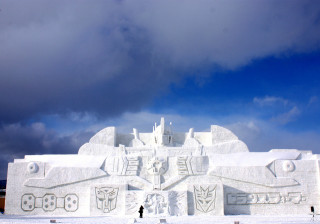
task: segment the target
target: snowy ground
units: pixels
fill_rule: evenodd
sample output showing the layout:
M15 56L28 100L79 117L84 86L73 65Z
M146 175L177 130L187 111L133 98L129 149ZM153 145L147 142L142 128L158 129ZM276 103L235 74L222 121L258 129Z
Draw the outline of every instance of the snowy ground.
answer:
M253 224L284 223L293 224L300 223L298 224L307 223L320 223L320 216L315 218L313 221L311 216L279 216L275 217L265 216L232 216L210 217L188 216L190 217L166 217L166 223L176 223L191 224L195 223L202 224L211 224L215 223L224 224L233 224L237 221L239 221L239 224ZM160 218L145 218L141 219L137 218L135 219L131 218L99 217L76 217L78 218L70 217L43 217L21 216L12 216L0 215L0 224L19 223L29 224L46 223L50 223L50 220L54 220L58 223L62 223L67 224L67 223L88 224L101 224L105 223L112 224L144 223L151 223L153 224L160 223Z

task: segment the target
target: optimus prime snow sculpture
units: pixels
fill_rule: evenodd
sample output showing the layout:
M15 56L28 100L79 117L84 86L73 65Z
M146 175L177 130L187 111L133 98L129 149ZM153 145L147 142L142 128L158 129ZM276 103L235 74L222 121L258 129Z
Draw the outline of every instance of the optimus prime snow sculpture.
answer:
M6 214L26 215L101 216L138 216L139 207L144 206L144 216L220 215L253 214L273 215L278 214L309 214L310 206L314 206L316 214L320 210L319 167L319 155L313 155L310 151L284 150L274 149L268 152L249 152L247 146L230 131L220 126L212 125L210 132L195 132L192 128L186 133L173 133L172 123L167 127L163 117L159 126L155 125L152 133L140 133L134 128L132 134L119 134L114 127L107 127L91 138L89 142L80 147L78 155L42 155L26 156L9 164L6 203Z

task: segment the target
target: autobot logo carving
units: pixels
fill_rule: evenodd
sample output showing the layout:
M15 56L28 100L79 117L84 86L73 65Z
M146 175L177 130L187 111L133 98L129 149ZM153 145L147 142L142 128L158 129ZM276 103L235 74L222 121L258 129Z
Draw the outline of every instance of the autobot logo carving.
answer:
M117 197L119 188L105 187L101 187L103 188L96 188L96 192L97 208L101 210L105 213L108 213L116 208Z
M216 189L216 185L212 187L209 186L205 188L205 187L200 186L200 189L197 189L194 185L194 192L196 204L196 209L198 210L206 213L213 210L215 207Z

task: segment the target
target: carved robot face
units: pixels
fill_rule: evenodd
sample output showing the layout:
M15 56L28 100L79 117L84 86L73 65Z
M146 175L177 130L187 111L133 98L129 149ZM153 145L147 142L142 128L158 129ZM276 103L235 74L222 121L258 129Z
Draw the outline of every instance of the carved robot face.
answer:
M105 187L101 188L98 188L94 189L96 190L96 197L100 199L104 199L108 198L111 199L117 196L117 189L109 187Z
M195 187L194 186L194 191L196 203L196 208L201 211L204 212L208 212L214 209L215 205L216 191L216 187L215 187L212 189L208 188L210 187L204 188L200 187L200 189L198 189Z

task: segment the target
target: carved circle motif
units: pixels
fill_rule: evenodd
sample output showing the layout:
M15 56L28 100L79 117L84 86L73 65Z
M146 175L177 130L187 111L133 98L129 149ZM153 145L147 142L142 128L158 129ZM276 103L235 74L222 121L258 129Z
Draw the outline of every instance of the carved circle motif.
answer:
M31 174L33 173L37 173L39 169L39 165L38 167L37 163L33 162L30 162L27 167L27 171Z
M294 171L295 167L293 162L288 160L286 161L284 161L282 165L283 170L286 172L290 172Z

